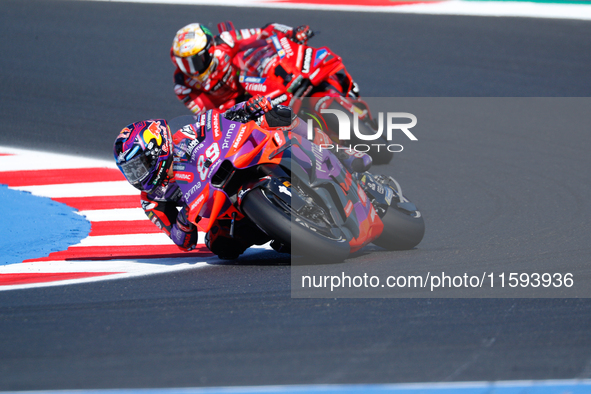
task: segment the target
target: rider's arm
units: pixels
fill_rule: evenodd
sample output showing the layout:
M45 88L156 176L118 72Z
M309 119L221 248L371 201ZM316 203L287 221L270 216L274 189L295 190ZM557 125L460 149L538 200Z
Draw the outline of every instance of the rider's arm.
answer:
M177 246L187 250L191 250L194 249L197 243L198 237L197 227L188 220L188 213L189 207L185 205L179 210L176 220L171 229L171 238Z
M313 34L308 25L303 25L296 28L276 23L271 23L266 25L262 28L233 30L227 32L231 34L231 35L239 50L247 49L254 46L259 46L258 41L262 41L260 45L263 45L266 39L273 35L277 35L279 38L286 37L291 40L300 44L305 44L307 41Z
M141 192L141 205L149 219L159 228L169 236L172 228L172 224L176 222L176 217L178 213L175 202L156 199L145 192Z
M193 88L187 85L185 75L177 68L174 74L174 91L180 101L190 110L197 115L204 113L207 109L214 108L213 104L202 91Z
M295 42L299 44L305 44L307 41L313 34L308 25L304 25L294 28L282 24L274 23L270 23L263 27L261 34L259 38L266 38L276 34L280 38L284 36Z
M183 205L179 212L177 202L160 199L155 198L142 191L141 196L142 207L148 217L152 222L172 239L175 244L184 249L191 250L196 246L197 240L197 230L196 226L188 221L187 216L188 207Z

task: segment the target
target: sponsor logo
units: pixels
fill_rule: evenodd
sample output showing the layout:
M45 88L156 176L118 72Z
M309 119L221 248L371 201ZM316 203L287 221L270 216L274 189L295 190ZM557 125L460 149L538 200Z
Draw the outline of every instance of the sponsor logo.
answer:
M281 45L285 51L287 58L289 58L293 56L294 54L288 39L285 37L283 37L280 41Z
M312 150L314 155L316 159L316 170L321 172L325 172L322 167L322 164L324 160L321 146L315 145L317 144L312 144Z
M194 161L197 154L204 146L204 143L202 143L197 146L191 151L191 161ZM195 140L196 143L199 143L197 142L199 141Z
M187 136L192 138L195 137L195 130L192 125L185 125L180 131Z
M288 98L286 94L282 94L282 95L276 98L271 100L270 104L273 106L274 106L281 103L285 102Z
M189 172L176 172L174 175L175 180L182 183L188 183L193 181L194 177L193 173Z
M208 111L206 114L206 127L209 132L211 130L212 112L213 111Z
M233 131L236 126L236 123L231 123L229 126L227 131L224 137L224 139L222 143L222 149L228 149L230 148L230 144L229 144L232 138Z
M197 208L200 204L204 202L205 198L205 193L202 193L190 206L190 210L193 210Z
M162 140L162 138L160 130L160 125L161 126L159 121L155 122L151 122L147 129L144 131L143 136L143 140L147 142L153 140L151 139L155 139L157 144L161 146Z
M274 29L283 33L288 33L291 29L291 28L287 26L282 24L274 23L273 26Z
M147 211L151 210L157 207L157 204L154 202L145 201L141 201L142 208Z
M274 136L275 142L276 142L278 146L282 146L285 142L283 137L279 132L275 132Z
M199 140L191 140L191 143L190 141L188 146L187 144L187 152L189 152L189 153L193 151L197 145L198 143L199 145Z
M303 73L309 73L312 59L313 48L307 48L305 52L303 65L302 70Z
M221 138L221 135L219 115L216 114L213 118L212 120L213 128L214 140L217 141Z
M278 189L279 189L280 192L289 196L290 198L292 195L289 189L286 187L282 185L280 185Z
M347 217L350 215L353 209L353 203L350 201L349 200L344 210Z
M309 77L310 80L312 80L317 76L320 71L320 69L316 69Z
M226 31L225 31L220 34L220 38L224 41L232 48L234 47L234 41L230 33Z
M263 92L263 93L267 91L267 86L263 84L257 83L248 83L245 85L245 89L248 91L257 92Z
M155 216L150 217L151 222L154 224L161 230L163 229L163 225L159 219L158 218L158 217L154 215Z
M286 53L286 52L281 45L276 35L272 35L274 36L271 36L271 40L276 50L276 51L280 58L281 58L285 57Z
M201 188L201 182L199 182L193 186L185 193L183 197L184 197L185 201L188 201L191 196L198 190Z
M227 84L226 83L231 76L233 70L231 66L227 71L225 75L223 77L211 90L212 91L216 91L223 86Z
M393 193L392 189L388 188L386 188L385 191L386 192L385 199L388 205L391 205L393 194Z
M240 35L245 39L249 38L251 35L250 31L247 29L241 29L240 31Z
M241 142L247 126L245 125L244 125L240 127L239 133L233 145L233 149L237 149Z
M315 67L328 55L328 51L325 49L321 49L316 52L316 53L313 66Z
M237 196L239 201L241 201L243 197L247 192L251 190L250 188L246 189L242 189L239 191Z
M262 74L268 74L271 67L272 67L276 64L277 60L275 59L277 59L276 55L273 55L273 56L266 58L262 61L260 66L256 68Z
M240 83L264 83L266 80L266 78L251 76L240 75L239 80Z

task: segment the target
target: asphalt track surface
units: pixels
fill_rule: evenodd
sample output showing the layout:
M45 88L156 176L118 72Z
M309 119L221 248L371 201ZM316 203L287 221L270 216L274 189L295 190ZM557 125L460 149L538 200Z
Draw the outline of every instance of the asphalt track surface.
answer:
M181 273L86 284L0 292L0 390L163 387L322 383L372 383L591 378L591 303L586 299L291 299L289 260L271 258L264 260L246 259ZM591 23L579 21L323 12L61 1L2 1L0 53L0 144L109 158L113 138L124 125L145 118L169 118L187 112L173 95L168 50L175 31L187 22L233 20L238 27L259 26L275 20L291 25L308 24L322 32L315 40L339 53L367 96L585 97L591 94ZM434 134L397 164L396 175L420 206L427 220L427 236L416 251L360 255L351 260L361 265L384 264L417 267L436 259L442 268L459 264L488 264L501 269L512 257L534 269L539 261L583 266L589 263L589 137L588 129L538 134L532 129L518 136L507 133L477 133L450 141ZM488 148L500 150L500 161Z

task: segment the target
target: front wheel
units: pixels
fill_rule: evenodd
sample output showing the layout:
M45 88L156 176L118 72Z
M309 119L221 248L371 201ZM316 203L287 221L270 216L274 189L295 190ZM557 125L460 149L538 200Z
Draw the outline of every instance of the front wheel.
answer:
M306 263L333 263L342 261L349 255L350 249L347 240L340 235L340 230L331 226L326 220L322 221L305 213L310 212L315 208L311 206L309 210L301 209L302 213L296 212L290 205L270 191L263 188L257 188L246 194L242 200L241 209L258 227L273 239L287 247L294 254L306 256ZM292 187L290 192L297 193L296 188Z

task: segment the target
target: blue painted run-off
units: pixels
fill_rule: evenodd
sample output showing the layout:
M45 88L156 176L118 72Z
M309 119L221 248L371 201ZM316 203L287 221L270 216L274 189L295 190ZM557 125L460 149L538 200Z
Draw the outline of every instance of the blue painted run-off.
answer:
M67 391L54 390L40 391L32 391L28 393L47 394L181 394L283 394L287 393L296 394L384 394L388 393L397 394L548 394L586 394L591 393L591 380L573 380L519 381L436 383L388 384L319 385L265 386L182 388L136 389L83 390ZM2 394L21 394L18 392L2 392Z
M44 257L53 252L65 250L70 246L78 243L89 234L90 224L85 218L75 213L74 209L64 204L53 201L48 198L35 196L28 192L19 191L10 189L5 185L0 185L0 202L2 209L0 231L0 265L20 263L27 259Z

